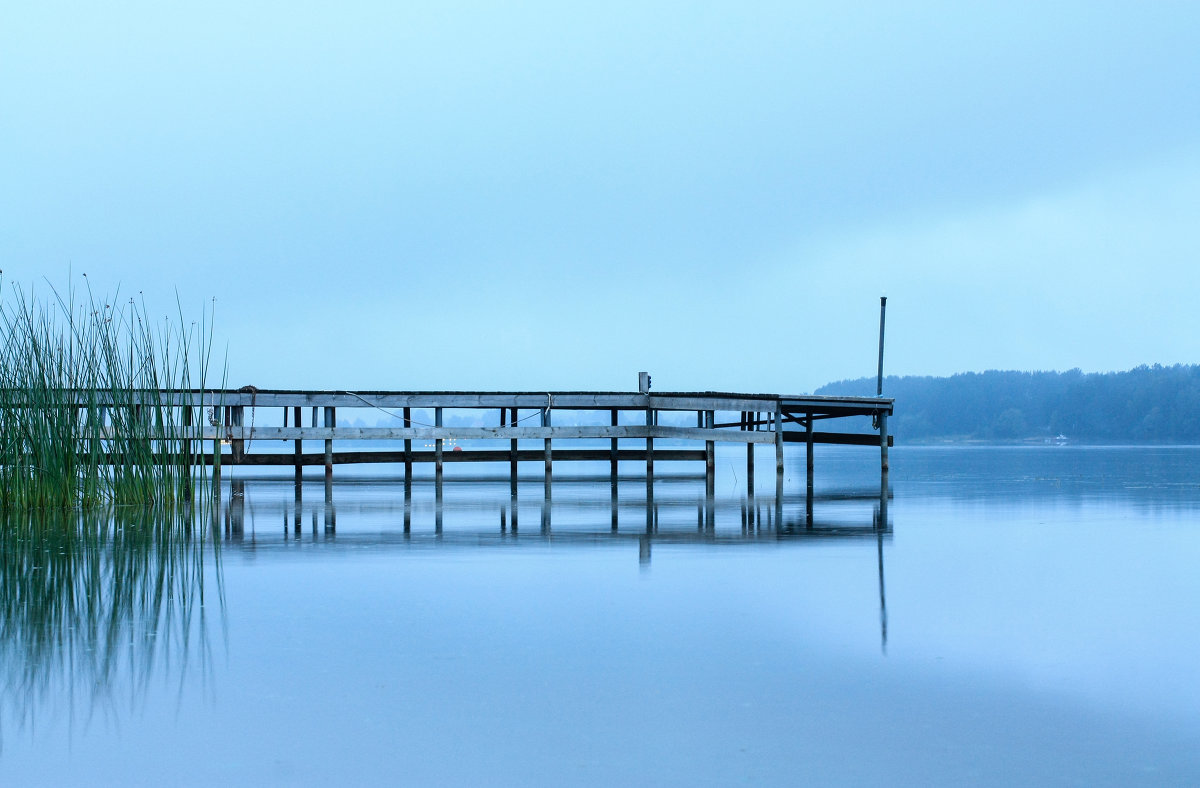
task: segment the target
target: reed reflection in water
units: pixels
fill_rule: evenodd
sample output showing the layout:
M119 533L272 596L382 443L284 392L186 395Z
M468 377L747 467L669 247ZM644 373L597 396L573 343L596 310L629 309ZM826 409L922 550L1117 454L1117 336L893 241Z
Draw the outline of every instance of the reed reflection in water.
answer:
M207 674L211 658L210 617L215 608L219 623L224 615L219 540L212 538L206 510L182 510L169 514L136 508L119 508L106 511L6 513L0 521L0 687L3 691L0 736L12 725L22 730L66 716L69 726L90 721L96 714L118 717L125 706L137 708L154 676L181 681L194 669Z

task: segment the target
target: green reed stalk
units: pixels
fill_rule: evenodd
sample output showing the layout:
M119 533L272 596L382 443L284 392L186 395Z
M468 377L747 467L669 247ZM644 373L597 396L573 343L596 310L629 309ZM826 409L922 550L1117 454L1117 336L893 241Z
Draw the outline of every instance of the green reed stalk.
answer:
M192 464L199 447L201 420L198 415L210 365L212 329L206 318L188 325L177 300L177 320L152 321L144 301L96 298L89 287L80 299L73 288L45 303L15 286L0 310L0 508L60 508L107 503L175 507L193 499L209 482L203 466Z

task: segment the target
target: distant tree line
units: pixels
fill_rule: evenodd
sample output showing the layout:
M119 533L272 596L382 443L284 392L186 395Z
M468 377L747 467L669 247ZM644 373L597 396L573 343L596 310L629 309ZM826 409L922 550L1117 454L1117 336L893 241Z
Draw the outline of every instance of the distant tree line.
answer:
M979 373L962 373L947 377L892 376L884 378L884 396L896 399L895 415L889 420L889 430L899 440L1051 440L1062 434L1072 441L1097 442L1200 443L1200 365L1155 365L1115 373L1047 372L990 371ZM813 393L820 395L875 396L875 377L829 383Z

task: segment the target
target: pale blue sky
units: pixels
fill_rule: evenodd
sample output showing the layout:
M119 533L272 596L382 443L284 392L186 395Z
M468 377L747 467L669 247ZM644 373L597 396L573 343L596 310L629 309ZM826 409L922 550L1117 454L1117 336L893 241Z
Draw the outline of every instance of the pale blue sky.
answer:
M0 10L0 262L6 283L88 276L95 286L141 292L166 315L178 290L194 315L215 295L218 334L229 343L230 384L262 387L628 389L647 368L658 389L732 389L802 392L834 379L874 374L879 294L888 294L888 372L919 375L998 368L1110 370L1146 363L1199 362L1200 325L1200 5L1193 3L880 3L599 3L94 3L42 2Z

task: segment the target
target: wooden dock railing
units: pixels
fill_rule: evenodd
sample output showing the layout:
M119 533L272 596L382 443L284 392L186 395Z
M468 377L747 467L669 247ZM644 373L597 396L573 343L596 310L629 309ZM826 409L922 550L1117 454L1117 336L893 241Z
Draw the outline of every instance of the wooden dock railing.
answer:
M177 390L140 392L146 406L176 409L177 420L198 443L193 462L212 466L217 479L222 465L294 466L298 482L304 466L324 466L327 481L333 478L333 465L351 463L401 464L410 479L414 463L433 463L439 481L445 462L508 462L513 483L520 462L541 461L549 482L555 461L607 461L615 478L619 462L644 462L648 479L653 477L655 460L704 462L711 487L717 441L747 446L747 472L753 484L755 445L774 444L777 476L782 477L785 443L805 443L808 490L813 486L814 444L878 446L885 488L891 439L886 429L894 400L880 397L835 397L713 392L593 392L317 391L244 388L236 390ZM815 426L855 417L870 417L872 432L817 430ZM403 441L403 450L348 450L335 446L338 441ZM348 413L390 423L382 426L338 426L338 416ZM496 442L498 447L445 450L448 442ZM446 415L472 412L472 425L446 424ZM697 448L655 448L655 440L695 442ZM268 442L293 441L291 452L262 451ZM304 452L303 441L324 441L324 452ZM578 447L577 441L609 440L608 448ZM695 426L680 424L679 413L694 413ZM542 440L541 449L520 448L519 441ZM619 445L619 441L644 441L644 448ZM138 402L138 395L125 392L122 403ZM673 414L665 425L659 421L663 413ZM102 427L98 436L106 438L109 428ZM430 446L414 448L414 441Z

